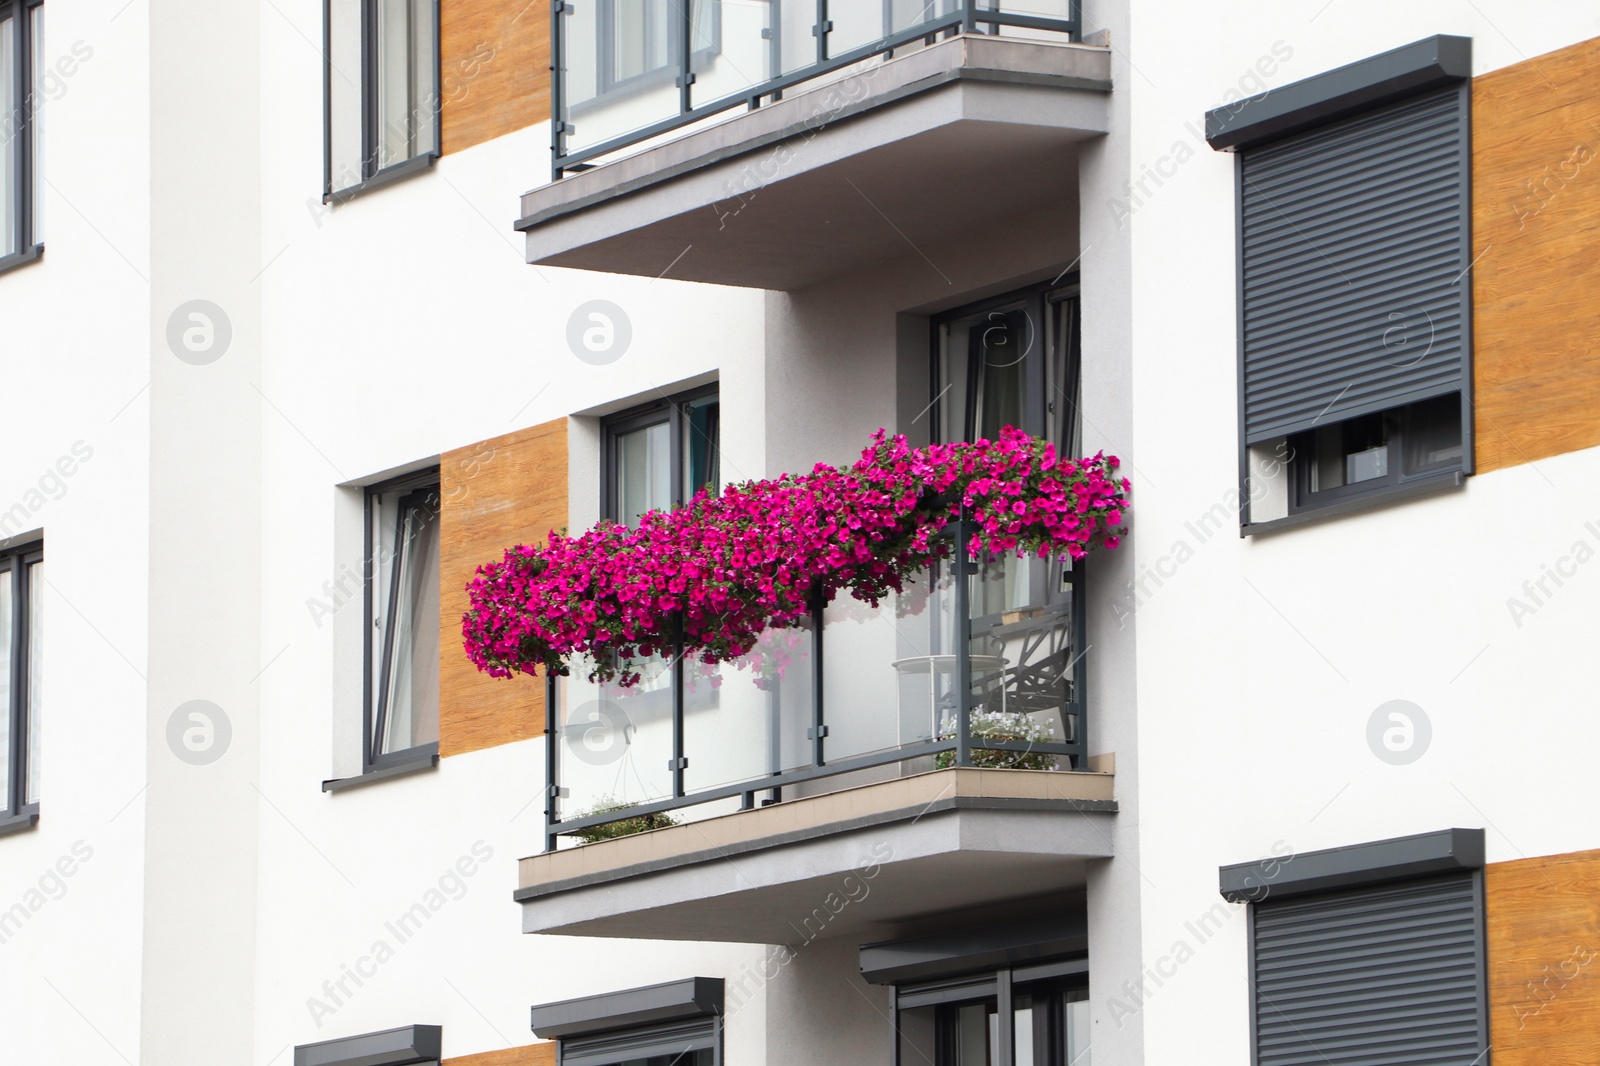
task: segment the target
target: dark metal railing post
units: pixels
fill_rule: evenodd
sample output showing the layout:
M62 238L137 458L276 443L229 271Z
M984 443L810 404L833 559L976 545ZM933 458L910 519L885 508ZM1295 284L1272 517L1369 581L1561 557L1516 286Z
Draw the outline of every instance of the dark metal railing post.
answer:
M973 533L964 514L955 524L955 542L953 560L953 573L956 613L955 625L956 655L954 677L957 714L957 766L973 766L969 713L971 702L971 627L970 582L971 564L967 547Z
M783 72L783 53L782 49L783 23L783 0L769 0L769 26L768 30L769 46L769 68L767 81L780 77ZM773 94L771 98L774 102L781 97L781 91Z
M566 94L565 43L565 26L563 17L567 10L565 0L555 0L551 5L551 58L550 71L551 75L552 141L552 181L560 181L564 175L563 159L566 153L567 128L565 124L564 103Z
M812 766L820 767L826 764L825 738L828 732L825 716L824 681L824 608L819 588L814 586L812 593L812 624L814 633L812 663L813 723L807 734L812 742Z
M676 622L672 676L672 743L673 747L671 766L674 797L680 798L686 795L685 786L685 772L688 761L685 753L684 695L686 663L683 620L680 614Z
M961 7L963 16L962 31L969 34L977 32L977 8L978 0L962 0Z
M827 62L829 49L828 44L828 37L832 27L829 18L829 0L816 0L817 14L813 31L817 39L816 50L816 56L818 64Z
M1073 769L1086 770L1088 754L1088 699L1086 646L1087 630L1085 589L1086 579L1085 560L1076 560L1073 566L1074 574L1072 584L1072 639L1071 652L1076 658L1073 668L1073 694L1077 717L1077 732L1076 737L1079 753L1074 758Z
M558 777L558 758L556 747L558 740L558 680L556 675L547 673L545 688L545 763L546 779L545 834L547 851L557 850L558 834L555 828L559 822L559 805L560 791Z
M676 6L681 14L681 38L678 53L679 77L678 81L680 114L687 114L693 110L693 99L692 86L694 79L692 68L694 45L693 37L694 25L694 0L680 0Z

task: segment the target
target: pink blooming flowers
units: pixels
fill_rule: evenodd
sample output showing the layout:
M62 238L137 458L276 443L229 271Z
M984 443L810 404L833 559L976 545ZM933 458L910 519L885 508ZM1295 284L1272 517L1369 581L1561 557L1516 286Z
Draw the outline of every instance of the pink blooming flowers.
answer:
M654 654L671 654L679 629L687 652L703 663L729 662L752 652L765 629L799 626L809 615L814 595L827 604L841 589L872 605L952 549L940 532L964 515L973 530L968 552L1013 552L1081 558L1094 546L1117 547L1130 484L1115 475L1118 458L1058 459L1053 445L1007 426L998 439L911 448L901 435L888 440L880 428L856 464L844 469L819 464L811 473L728 486L718 498L700 492L686 507L646 514L635 529L605 521L577 538L552 532L545 547L518 546L481 568L469 586L470 608L463 617L464 649L479 669L499 678L542 670L562 674L571 655L592 655L597 679L636 682L635 662Z

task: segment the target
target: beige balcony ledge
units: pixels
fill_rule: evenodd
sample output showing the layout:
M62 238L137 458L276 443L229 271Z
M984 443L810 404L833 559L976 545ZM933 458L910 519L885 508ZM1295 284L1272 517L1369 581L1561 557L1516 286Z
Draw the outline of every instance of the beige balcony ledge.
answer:
M1077 145L1108 130L1111 54L1105 46L965 34L865 65L769 104L525 193L517 228L526 232L528 263L780 290L796 289L939 240L982 231L1000 215L1076 197ZM1003 195L996 195L996 170L1004 174Z
M1088 863L1114 854L1114 776L1110 773L953 768L899 778L522 859L516 898L523 906L525 932L596 936L792 944L824 936L890 937L904 935L930 916L1081 887Z

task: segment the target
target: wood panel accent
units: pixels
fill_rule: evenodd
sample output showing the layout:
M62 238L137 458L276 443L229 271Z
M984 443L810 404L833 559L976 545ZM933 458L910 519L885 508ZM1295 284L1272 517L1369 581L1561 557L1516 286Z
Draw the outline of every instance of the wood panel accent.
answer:
M1596 850L1487 865L1485 875L1489 974L1490 1032L1495 1066L1600 1066L1600 850Z
M442 153L449 154L550 119L550 0L440 0L441 94Z
M544 678L495 679L478 671L462 650L461 619L468 606L466 587L480 564L500 560L505 549L520 544L543 543L549 532L566 527L568 514L567 421L560 419L446 453L441 459L441 542L440 755L446 757L542 735L544 727Z
M445 1059L441 1066L556 1066L556 1043L544 1042L521 1047Z
M1477 411L1477 469L1483 473L1600 444L1600 301L1594 297L1600 277L1600 97L1593 88L1600 75L1600 37L1480 76L1473 81L1473 109L1475 400Z

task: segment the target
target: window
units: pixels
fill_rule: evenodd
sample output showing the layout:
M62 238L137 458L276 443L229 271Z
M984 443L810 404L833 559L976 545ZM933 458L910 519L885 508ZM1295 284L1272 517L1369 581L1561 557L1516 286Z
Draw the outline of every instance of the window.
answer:
M438 0L325 0L325 201L345 199L371 186L429 167L439 153L439 101Z
M43 0L0 0L0 270L37 259L42 250L42 209L43 107L45 99L40 80L46 69L43 54Z
M1222 895L1250 907L1249 943L1254 1055L1256 1066L1288 1066L1292 1063L1480 1062L1487 1053L1487 1039L1482 830L1455 829L1222 868Z
M978 977L898 986L895 991L895 1021L899 1042L899 1062L929 1063L933 1066L1090 1066L1089 1048L1091 1028L1086 969L1082 961L1058 967L1079 972L1032 980L1027 970L1006 970ZM1003 1031L1002 1018L1009 1014L1009 1032Z
M935 425L942 440L996 439L1008 425L1053 442L1061 455L1081 455L1079 301L1076 283L1021 291L934 317L933 323ZM1083 718L1083 561L1042 560L1017 553L978 560L970 583L971 643L974 682L985 710L1008 719L1001 727L1029 729L1025 734L1068 744L1081 743Z
M38 543L0 553L0 688L6 700L5 713L0 718L0 751L5 755L0 770L0 832L30 827L38 820L40 758L40 718L43 694L42 666L44 569L42 545Z
M1470 38L1434 37L1208 113L1208 138L1214 147L1237 151L1241 478L1245 532L1459 483L1472 469L1469 105Z
M720 407L716 385L631 410L606 420L603 426L602 516L634 527L644 513L682 505L703 489L714 495L720 491Z
M1367 415L1307 431L1289 439L1294 481L1290 514L1319 507L1335 501L1381 492L1444 472L1462 469L1461 403L1457 397L1447 395L1393 410Z
M559 1066L714 1066L718 1060L719 1027L716 1019L709 1018L699 1021L666 1026L653 1026L616 1033L561 1040Z
M416 762L419 756L436 754L439 733L440 553L440 493L438 469L369 488L366 499L367 547L366 585L367 623L366 656L366 771L379 771Z

